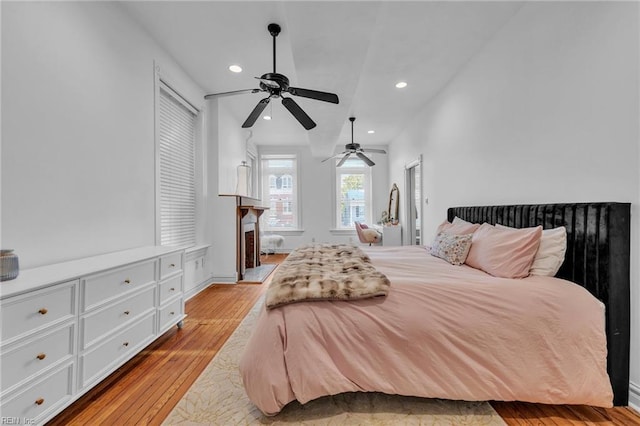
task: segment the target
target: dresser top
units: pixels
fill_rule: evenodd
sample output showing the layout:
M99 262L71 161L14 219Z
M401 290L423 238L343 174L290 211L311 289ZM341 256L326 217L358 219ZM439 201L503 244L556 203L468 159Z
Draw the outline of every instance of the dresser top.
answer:
M147 246L95 256L59 263L28 269L20 270L19 276L12 280L0 282L0 299L3 299L81 277L118 267L176 252L182 251L182 248L159 246Z

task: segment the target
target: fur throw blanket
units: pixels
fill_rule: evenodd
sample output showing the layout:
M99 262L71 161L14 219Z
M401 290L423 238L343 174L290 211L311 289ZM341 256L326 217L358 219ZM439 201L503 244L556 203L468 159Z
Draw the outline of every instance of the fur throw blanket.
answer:
M299 247L293 251L277 269L269 285L266 296L266 305L268 309L292 302L315 300L353 300L377 296L386 296L389 290L390 283L387 277L376 270L370 262L370 258L360 249L352 245L336 244L313 244Z

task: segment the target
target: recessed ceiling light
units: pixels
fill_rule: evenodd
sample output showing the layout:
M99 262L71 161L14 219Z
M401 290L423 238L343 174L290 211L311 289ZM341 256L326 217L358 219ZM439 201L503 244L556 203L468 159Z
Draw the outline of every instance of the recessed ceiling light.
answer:
M264 118L262 119L267 120L271 120L271 116L267 115L266 115L262 117Z
M396 83L395 87L398 88L403 88L407 87L407 83L403 81Z
M367 134L368 133L369 134L373 134L376 132L373 130L368 130Z
M229 68L229 70L235 73L238 73L242 72L242 68L238 65L230 65Z

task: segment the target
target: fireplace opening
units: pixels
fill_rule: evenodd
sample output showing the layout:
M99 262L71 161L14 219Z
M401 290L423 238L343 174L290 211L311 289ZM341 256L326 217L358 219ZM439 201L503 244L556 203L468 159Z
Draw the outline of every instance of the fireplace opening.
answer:
M256 267L256 256L257 254L255 236L255 230L251 230L244 233L245 245L245 257L244 261L245 269L250 269Z

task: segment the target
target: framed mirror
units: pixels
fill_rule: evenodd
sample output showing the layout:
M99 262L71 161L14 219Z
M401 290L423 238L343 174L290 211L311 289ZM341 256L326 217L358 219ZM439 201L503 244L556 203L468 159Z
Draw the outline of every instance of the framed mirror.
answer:
M399 222L399 190L396 184L394 183L390 192L389 201L388 214L387 216L389 221L393 226Z

